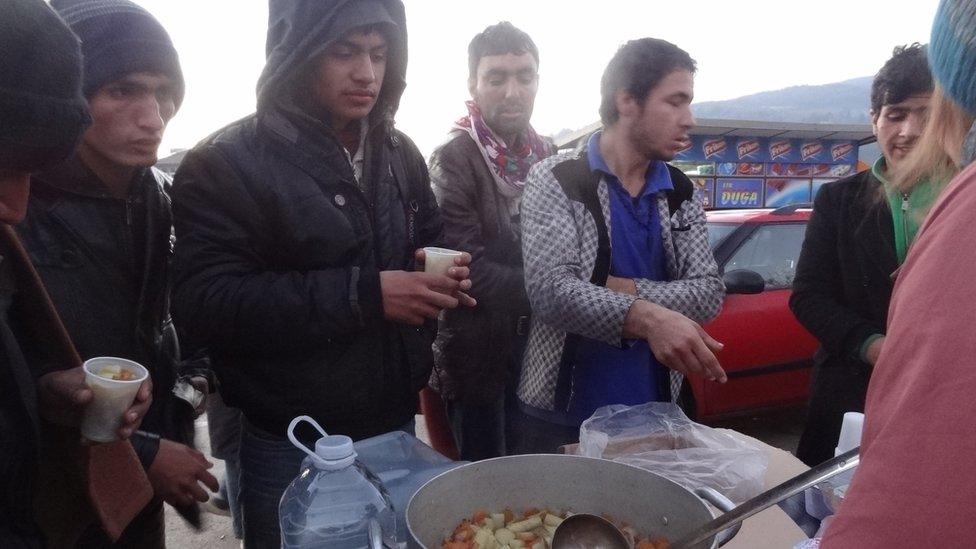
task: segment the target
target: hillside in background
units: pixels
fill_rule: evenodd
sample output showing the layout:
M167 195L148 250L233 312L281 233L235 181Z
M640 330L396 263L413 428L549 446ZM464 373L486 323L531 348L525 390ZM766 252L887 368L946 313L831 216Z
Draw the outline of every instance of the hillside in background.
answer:
M728 100L697 103L692 106L695 117L706 118L811 123L868 123L870 87L873 77L862 77L841 82L814 86L795 86L779 90L763 92Z
M873 75L825 85L801 85L773 91L762 92L733 99L692 104L692 109L696 118L805 123L841 124L854 124L869 123L870 89ZM556 142L581 130L577 128L560 130L551 136Z

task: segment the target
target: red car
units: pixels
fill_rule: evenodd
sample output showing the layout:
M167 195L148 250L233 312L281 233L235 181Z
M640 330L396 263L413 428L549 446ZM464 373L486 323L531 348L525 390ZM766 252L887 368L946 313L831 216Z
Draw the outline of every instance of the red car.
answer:
M703 327L711 336L726 345L718 357L728 376L728 383L720 384L697 377L687 379L681 395L681 403L689 415L700 420L761 409L805 403L808 395L813 355L819 344L796 320L788 306L796 266L811 211L808 205L792 205L775 209L719 210L707 212L707 225L710 243L727 288L727 293L720 316Z

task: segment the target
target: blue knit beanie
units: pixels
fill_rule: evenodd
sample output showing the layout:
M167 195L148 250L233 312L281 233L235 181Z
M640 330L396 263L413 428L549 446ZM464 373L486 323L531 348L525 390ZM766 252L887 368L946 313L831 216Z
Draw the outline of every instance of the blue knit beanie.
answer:
M952 100L971 114L976 115L976 0L942 0L934 20L929 48L929 59L932 72L944 91Z

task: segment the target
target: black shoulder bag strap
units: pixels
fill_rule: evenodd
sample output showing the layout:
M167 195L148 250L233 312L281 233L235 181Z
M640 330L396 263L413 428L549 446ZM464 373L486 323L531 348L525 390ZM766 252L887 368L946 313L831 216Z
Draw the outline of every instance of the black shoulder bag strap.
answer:
M605 286L611 266L611 248L607 222L599 199L598 188L602 177L599 172L591 171L586 156L582 154L576 158L559 164L552 168L552 172L569 200L582 203L593 218L597 229L598 241L597 255L590 281L594 285ZM578 346L581 336L577 334L567 334L563 347L557 379L554 400L555 410L568 411L572 394L574 365Z
M674 215L681 208L681 204L688 200L693 199L694 193L694 183L681 170L667 163L670 177L672 182L673 190L667 192L667 197L669 213L669 217Z
M604 287L608 278L611 264L611 247L607 222L600 203L598 191L599 183L602 178L599 172L590 171L586 157L582 155L574 159L558 164L552 168L552 172L569 199L582 203L593 218L596 226L598 237L598 249L593 271L590 282Z

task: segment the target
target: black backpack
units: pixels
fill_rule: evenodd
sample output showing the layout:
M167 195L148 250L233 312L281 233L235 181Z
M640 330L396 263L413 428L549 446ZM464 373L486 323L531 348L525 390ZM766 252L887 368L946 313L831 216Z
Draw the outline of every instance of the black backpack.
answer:
M552 172L569 198L581 202L593 217L596 223L598 234L598 250L591 283L603 286L607 281L611 264L611 249L607 223L600 204L597 189L602 176L597 172L591 171L585 153L582 153L577 157L553 166ZM694 183L680 170L668 164L669 173L671 177L673 189L666 192L668 201L669 217L679 210L683 202L694 199Z

